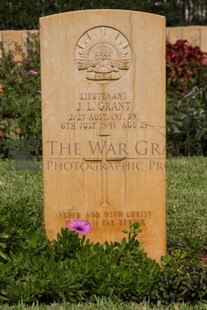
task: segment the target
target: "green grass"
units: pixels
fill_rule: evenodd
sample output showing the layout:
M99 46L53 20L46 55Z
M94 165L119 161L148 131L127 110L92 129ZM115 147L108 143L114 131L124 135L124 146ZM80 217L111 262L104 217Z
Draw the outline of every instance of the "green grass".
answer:
M192 256L196 259L204 259L207 251L207 189L207 157L185 157L183 158L173 158L168 160L167 171L167 245L169 251L181 250L185 252L188 256ZM0 202L1 208L8 212L15 213L15 218L19 218L20 226L24 221L24 212L31 217L34 229L40 226L43 233L43 201L42 170L40 164L40 169L31 171L16 170L11 170L11 165L7 162L0 161ZM77 309L135 309L189 309L200 310L207 309L207 305L203 303L197 305L181 304L173 304L165 307L160 304L153 306L147 303L138 304L134 303L125 303L119 300L115 301L108 299L100 298L94 303L90 303L74 305L67 303L47 305L41 305L35 304L28 307L22 304L14 306L2 305L0 309L4 310L25 309L56 310Z
M167 243L168 247L181 249L186 251L191 255L199 255L207 250L207 173L207 157L185 157L183 158L175 158L168 160L167 177Z
M206 221L207 211L207 157L184 157L182 158L173 158L168 160L167 169L167 242L168 248L172 248L181 249L195 255L205 252L207 249L207 225ZM1 206L13 208L18 208L18 204L26 203L25 204L33 216L38 214L43 220L43 196L42 175L41 162L40 169L31 171L25 170L14 171L15 166L4 162L0 162L0 188L1 192L0 201Z
M78 310L82 309L87 310L153 310L207 310L207 304L199 303L195 305L185 304L176 304L174 303L170 305L166 306L159 304L153 306L148 303L144 302L140 304L132 303L125 303L121 301L115 302L102 298L101 299L97 299L96 303L78 304L76 305L67 303L47 305L41 305L35 304L31 306L27 306L20 304L15 306L11 306L5 305L0 308L0 310Z

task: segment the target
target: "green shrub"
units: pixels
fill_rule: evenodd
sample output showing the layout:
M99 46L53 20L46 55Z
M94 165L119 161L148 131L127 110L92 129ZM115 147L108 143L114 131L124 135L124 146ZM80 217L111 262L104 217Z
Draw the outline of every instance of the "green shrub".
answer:
M184 93L196 85L200 87L206 85L205 81L207 77L207 53L201 51L198 46L192 46L185 40L178 40L173 44L169 42L166 43L166 64L167 86L168 91Z
M174 44L167 42L166 46L166 62L167 84L167 135L168 151L169 155L207 155L207 88L206 84L207 74L207 53L202 52L199 47L189 45L187 41L183 40L179 40Z
M95 301L97 297L103 297L128 301L140 302L144 300L149 300L156 303L160 301L165 304L173 302L194 302L207 300L207 270L196 262L186 257L183 253L175 251L163 258L161 269L157 263L149 258L140 248L135 236L128 240L123 239L121 243L116 243L93 244L84 238L80 239L75 232L71 232L64 228L56 241L50 242L40 233L29 234L28 239L18 244L16 253L11 253L8 261L0 264L0 301L12 304L20 302L29 303L38 301L42 303L63 302L61 301L74 302L90 300Z
M89 301L96 302L97 298L102 297L112 300L133 301L138 302L145 300L156 303L159 301L169 305L173 300L183 302L187 301L193 303L201 301L207 302L206 290L207 269L200 259L206 248L205 196L203 187L206 180L206 174L203 168L206 164L206 158L181 159L171 159L176 165L169 167L168 174L171 180L169 184L169 209L173 212L169 215L168 229L170 252L162 260L161 266L147 257L136 237L140 230L138 225L133 225L121 242L94 244L84 237L80 238L76 233L64 228L54 241L49 241L45 235L43 222L42 179L42 171L9 171L9 164L5 161L0 163L0 183L1 193L0 224L0 305L5 303L12 304L25 303L29 304L37 302L42 304L65 301L70 302ZM193 248L193 243L202 241L198 249Z
M26 50L25 52L18 47L16 47L22 58L22 62L15 62L14 53L12 52L6 52L2 45L1 47L2 57L0 63L0 157L8 157L9 139L35 139L38 143L40 150L41 148L41 114L40 65L39 39L37 35L29 35L25 46Z
M199 88L195 85L189 92L181 96L175 94L172 98L168 97L167 102L167 136L168 150L169 154L178 155L207 155L207 88Z
M155 287L155 290L150 293L151 301L155 300L156 303L158 299L164 304L168 304L174 302L189 302L193 304L201 300L207 300L207 268L204 267L198 264L191 258L186 259L186 254L180 251L173 251L171 255L167 255L163 259L162 265L164 269L160 272L158 280Z
M125 239L120 243L115 243L93 244L84 238L80 239L75 232L71 232L66 228L61 231L56 241L50 243L42 234L38 233L27 232L27 239L20 243L16 244L17 250L10 252L10 258L8 262L0 265L1 276L0 281L1 288L0 299L9 303L17 303L21 300L26 303L30 303L37 300L46 303L62 301L66 300L72 302L94 298L94 296L119 297L125 300L131 300L142 301L151 289L159 274L159 265L147 257L146 253L142 251L136 238L136 233L131 236L128 241Z

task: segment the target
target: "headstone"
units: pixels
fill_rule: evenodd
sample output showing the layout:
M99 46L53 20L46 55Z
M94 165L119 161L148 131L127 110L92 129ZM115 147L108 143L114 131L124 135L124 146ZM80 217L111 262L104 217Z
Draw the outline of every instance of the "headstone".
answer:
M184 27L183 30L183 39L187 40L190 45L195 46L200 46L201 37L200 32L201 32L200 30L200 26L187 26L189 27Z
M200 26L201 32L201 43L200 47L203 52L207 52L207 26Z
M169 42L174 43L178 40L180 40L184 39L183 36L183 27L171 27L169 30Z
M94 10L65 13L41 18L41 60L43 135L44 194L45 227L49 239L54 239L62 227L66 227L67 222L77 219L87 220L93 228L87 236L92 242L119 241L125 236L122 231L129 228L130 224L139 221L142 226L142 232L139 237L150 257L159 260L161 255L165 254L166 235L165 186L165 18L161 16L133 11L107 10Z
M20 54L17 51L15 46L22 47L22 31L5 30L7 31L2 31L2 39L3 45L6 51L13 51L14 53L14 60L18 62L19 60L20 62L22 58Z
M166 41L169 41L170 33L170 28L166 28Z

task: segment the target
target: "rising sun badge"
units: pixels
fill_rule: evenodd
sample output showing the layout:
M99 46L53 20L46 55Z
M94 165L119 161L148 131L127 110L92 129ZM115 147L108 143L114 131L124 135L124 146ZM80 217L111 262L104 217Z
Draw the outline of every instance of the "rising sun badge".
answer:
M131 58L131 49L130 44L126 37L119 31L110 27L103 26L90 29L81 36L76 45L75 52L75 60L78 70L86 70L86 79L91 80L100 81L104 81L117 80L121 78L122 74L128 70L130 66Z

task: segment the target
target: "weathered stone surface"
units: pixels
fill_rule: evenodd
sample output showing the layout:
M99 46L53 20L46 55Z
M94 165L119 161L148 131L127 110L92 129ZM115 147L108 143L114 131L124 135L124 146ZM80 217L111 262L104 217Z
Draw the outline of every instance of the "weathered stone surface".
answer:
M172 28L168 28L168 38L169 42L174 43L178 40L182 40L183 38L183 31L184 27L170 27Z
M140 237L149 256L158 260L165 252L166 241L165 212L165 18L160 16L132 11L106 10L96 10L65 13L41 18L41 63L42 85L43 141L45 226L49 238L55 238L61 227L65 227L68 220L80 218L89 221L94 229L87 235L93 242L120 241L124 236L122 230L129 228L130 224L137 221L141 222L143 230Z
M19 47L23 46L22 45L22 31L6 30L7 31L2 31L2 39L3 45L6 51L13 51L14 53L14 57L15 61L21 61L21 56L16 50L16 45Z
M200 46L201 42L201 37L200 33L201 31L201 27L197 26L190 26L183 28L183 40L184 38L188 41L190 45L195 46Z
M202 51L207 52L207 28L206 26L202 26L200 27L201 31L201 42L200 47Z

